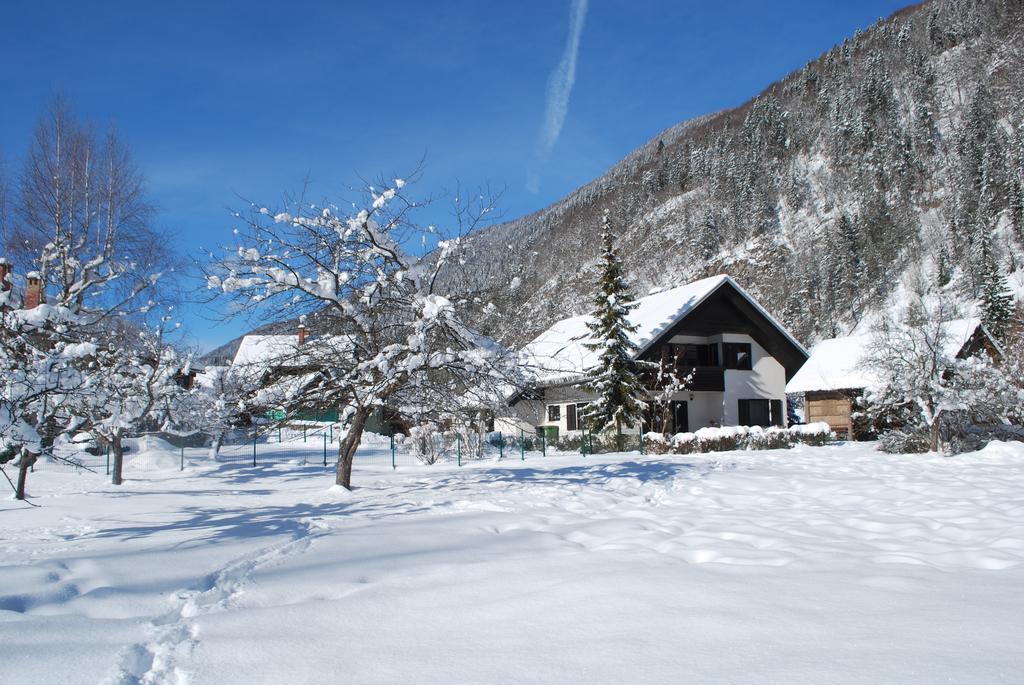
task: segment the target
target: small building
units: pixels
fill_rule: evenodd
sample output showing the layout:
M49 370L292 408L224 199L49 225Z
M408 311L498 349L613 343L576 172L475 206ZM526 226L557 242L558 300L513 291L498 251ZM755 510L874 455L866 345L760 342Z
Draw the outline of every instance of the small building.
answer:
M231 364L232 371L247 382L258 386L257 400L263 410L275 413L282 407L288 407L290 412L285 420L289 422L315 422L336 423L342 418L344 407L321 402L296 406L294 398L315 381L321 371L306 351L318 345L333 345L336 351L343 350L348 342L344 339L309 335L305 326L300 324L295 334L251 334L243 336ZM394 410L385 407L374 412L368 421L365 430L386 435L409 432L408 423Z
M637 348L635 359L651 363L647 368L670 369L676 377L690 379L667 398L655 379L656 373L645 372L649 396L643 430L670 433L693 431L705 427L740 425L786 426L785 386L807 359L807 352L789 332L729 276L719 275L658 292L637 300L629 321L638 328L631 337ZM520 353L522 363L531 371L533 385L508 399L509 409L496 423L499 431L543 431L551 437L582 430L581 414L595 397L586 384L598 362L598 353L587 348L589 315L560 320L526 346Z
M813 347L808 360L786 386L787 393L803 396L805 418L808 423L825 422L837 433L852 439L863 437L864 431L856 425L854 419L857 402L866 390L878 387L879 381L872 371L864 367L863 361L871 343L871 335L866 333L823 340ZM947 354L960 358L967 358L984 350L991 355L999 355L998 346L978 318L962 318L946 323L948 343Z

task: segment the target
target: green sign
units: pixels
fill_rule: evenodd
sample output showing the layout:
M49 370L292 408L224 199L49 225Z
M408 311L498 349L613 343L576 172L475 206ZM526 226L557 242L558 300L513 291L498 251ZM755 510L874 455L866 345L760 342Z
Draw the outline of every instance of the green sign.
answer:
M273 420L280 421L286 419L286 412L282 410L267 410L266 413L266 417Z

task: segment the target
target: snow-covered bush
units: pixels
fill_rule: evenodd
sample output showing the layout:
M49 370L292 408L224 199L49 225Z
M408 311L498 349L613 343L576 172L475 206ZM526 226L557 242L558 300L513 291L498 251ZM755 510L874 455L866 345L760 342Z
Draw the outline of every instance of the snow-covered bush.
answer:
M552 446L559 451L595 453L610 453L622 451L631 451L639 449L639 436L631 434L618 435L616 429L614 427L603 431L587 431L584 438L583 432L575 432L560 436L557 442ZM526 436L526 451L540 450L541 446L540 438L535 436Z
M670 445L668 440L664 434L659 432L644 433L644 451L648 454L664 454L670 452Z
M786 428L774 427L767 428L740 426L716 428L703 428L695 432L680 433L673 436L666 436L660 433L649 433L644 436L644 451L651 454L684 454L714 452L736 450L754 450L787 449L799 444L823 445L834 439L834 435L827 423L814 423Z
M425 424L412 427L409 442L416 457L423 463L429 465L445 460L455 460L460 453L462 459L477 459L483 457L483 435L472 426L464 426L448 429L439 429L436 425Z
M558 451L571 452L580 452L582 445L583 437L581 432L574 432L560 435L554 446Z
M771 428L761 431L748 433L746 437L747 441L746 448L758 450L787 449L794 445L796 436L784 430L775 428Z
M892 429L885 432L878 439L878 450L892 454L917 454L929 452L929 432L923 428L914 430Z

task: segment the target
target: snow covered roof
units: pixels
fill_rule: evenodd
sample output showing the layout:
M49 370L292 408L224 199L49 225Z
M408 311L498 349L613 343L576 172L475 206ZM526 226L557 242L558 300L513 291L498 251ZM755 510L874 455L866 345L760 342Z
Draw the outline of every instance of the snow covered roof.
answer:
M301 354L297 335L293 334L281 335L244 335L230 367L239 373L248 375L264 384L260 389L256 399L259 404L269 406L277 405L287 400L303 389L317 375L311 372L279 377L265 378L264 374L272 373L283 368L300 366L309 356ZM307 339L304 347L315 343Z
M796 393L846 390L858 390L875 386L879 380L870 370L862 368L861 361L864 357L871 342L871 334L864 333L824 340L813 347L808 360L786 386L786 393ZM964 318L948 322L947 329L949 340L946 353L952 356L957 356L982 324L979 318Z
M720 275L706 278L637 299L636 307L630 314L630 322L637 326L636 332L630 336L638 349L638 356L724 284L729 284L761 313L795 346L806 354L804 348L762 307L729 276ZM570 382L595 366L598 360L598 352L585 348L590 334L587 324L591 318L588 314L560 320L524 347L520 354L523 361L534 373L538 381L545 383L564 381Z
M298 336L294 334L286 335L248 335L244 336L232 361L233 366L264 364L269 364L276 360L280 360L294 357L298 350Z

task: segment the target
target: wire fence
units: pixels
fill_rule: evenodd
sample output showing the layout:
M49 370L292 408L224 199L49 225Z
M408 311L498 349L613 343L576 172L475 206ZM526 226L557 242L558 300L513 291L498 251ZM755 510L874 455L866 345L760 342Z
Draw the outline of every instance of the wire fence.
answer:
M220 448L213 454L210 436L149 433L131 435L123 440L123 472L128 476L148 471L183 470L189 466L213 463L224 463L250 467L271 466L279 468L335 468L345 431L339 423L308 423L299 425L258 426L236 429L223 436ZM355 469L368 466L394 469L444 464L460 466L483 461L503 462L542 458L550 455L576 453L585 456L594 452L613 451L585 431L577 436L552 443L543 434L535 435L520 431L516 434L461 432L431 432L412 438L402 435L388 436L365 432L354 462ZM115 458L109 446L96 444L91 438L55 445L52 456L40 460L34 468L66 467L110 475ZM625 450L641 448L636 436L632 436L633 445L625 445Z

